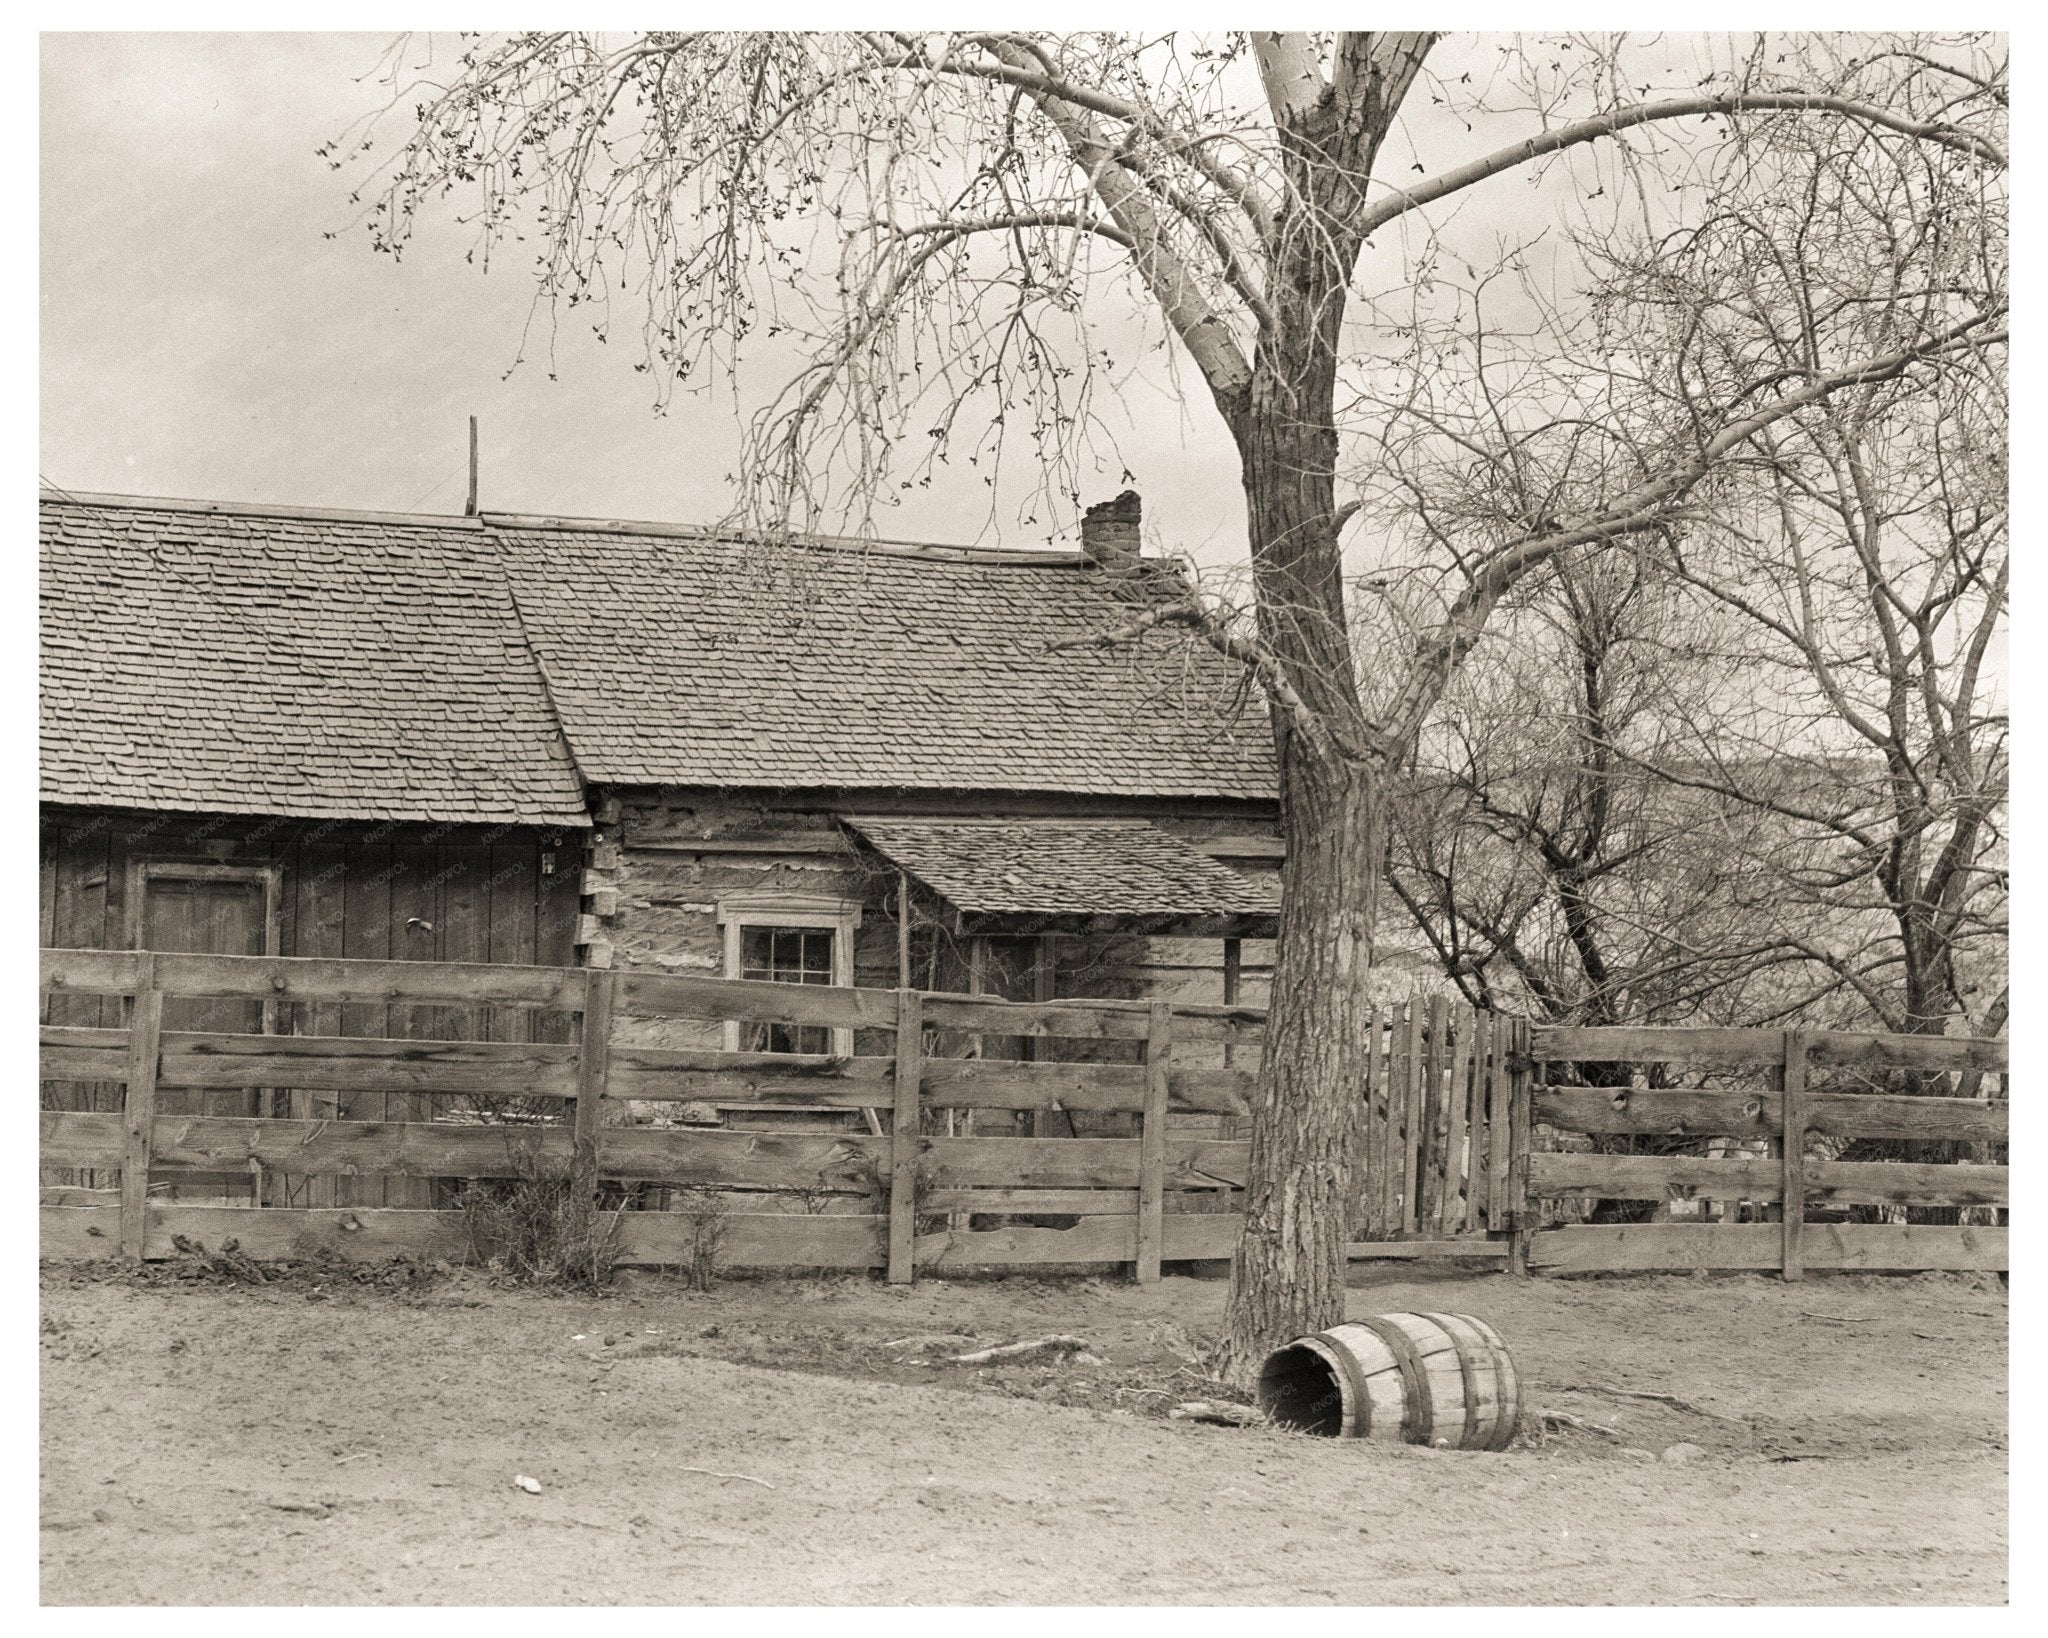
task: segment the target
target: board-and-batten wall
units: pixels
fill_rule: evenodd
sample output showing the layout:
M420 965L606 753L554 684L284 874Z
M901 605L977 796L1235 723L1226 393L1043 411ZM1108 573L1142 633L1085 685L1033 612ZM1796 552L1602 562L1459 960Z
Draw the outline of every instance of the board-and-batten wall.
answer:
M118 949L136 944L139 908L129 902L139 867L156 864L268 867L274 887L269 943L280 955L574 965L583 836L528 828L216 817L44 808L40 842L40 933L43 946ZM270 1024L279 1034L568 1040L571 1019L481 1008L301 1005L283 1008ZM336 1205L430 1205L427 1180L340 1177L320 1183ZM427 1098L382 1093L348 1095L332 1112L343 1119L428 1119ZM119 1110L123 1091L118 1084L44 1082L43 1108ZM118 1026L120 1001L58 995L47 1000L44 1023ZM44 1181L105 1188L116 1179L52 1173ZM336 1095L311 1093L325 1114Z

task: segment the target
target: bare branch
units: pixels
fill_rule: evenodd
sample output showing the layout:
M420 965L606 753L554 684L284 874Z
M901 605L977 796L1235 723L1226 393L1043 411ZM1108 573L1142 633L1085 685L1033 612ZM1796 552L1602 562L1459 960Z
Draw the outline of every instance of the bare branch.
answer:
M1697 96L1625 107L1537 134L1410 187L1396 188L1391 197L1367 209L1358 224L1359 236L1368 237L1395 218L1548 154L1599 140L1643 124L1684 118L1771 110L1827 112L1969 154L2001 170L2008 164L2004 151L1986 138L1956 126L1905 119L1873 105L1826 94L1770 93Z
M1823 375L1761 409L1721 427L1694 454L1616 499L1580 524L1520 538L1492 552L1442 622L1420 645L1406 682L1380 723L1379 733L1390 746L1408 744L1453 671L1462 662L1499 599L1525 575L1575 545L1612 544L1633 535L1656 532L1669 523L1673 506L1713 472L1722 458L1770 426L1849 387L1889 380L1959 347L1982 347L2003 343L2004 331L1986 328L2004 315L2002 306L1994 312L1973 316L1912 347Z

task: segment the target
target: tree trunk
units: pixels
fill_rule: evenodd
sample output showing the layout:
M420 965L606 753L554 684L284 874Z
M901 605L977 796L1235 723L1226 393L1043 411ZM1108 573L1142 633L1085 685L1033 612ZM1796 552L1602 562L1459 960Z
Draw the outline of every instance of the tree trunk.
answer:
M1385 853L1385 805L1375 777L1360 767L1332 774L1299 758L1283 769L1283 827L1287 848L1287 888L1280 921L1264 1054L1251 1102L1250 1157L1244 1228L1233 1260L1221 1375L1248 1384L1268 1352L1290 1339L1340 1323L1344 1318L1346 1246L1357 1185L1353 1166L1362 1119L1373 939L1380 869Z
M1262 642L1327 734L1318 741L1276 705L1274 724L1287 859L1265 1049L1251 1102L1250 1156L1244 1227L1233 1262L1221 1366L1225 1378L1248 1384L1272 1347L1342 1320L1355 1145L1361 1127L1369 989L1380 878L1385 861L1387 803L1377 759L1361 753L1368 740L1350 647L1334 514L1334 339L1342 297L1304 283L1294 291L1279 334L1293 337L1298 351L1263 350L1254 372L1251 413L1240 436Z
M1338 445L1335 404L1349 282L1362 245L1353 229L1365 179L1428 43L1428 36L1344 35L1335 82L1307 99L1284 51L1260 53L1280 133L1286 186L1265 287L1267 307L1244 396L1228 413L1241 456L1260 642L1296 698L1292 710L1275 701L1273 716L1287 861L1265 1048L1253 1095L1245 1221L1233 1265L1220 1366L1227 1379L1248 1384L1273 1347L1344 1319L1346 1251L1362 1122L1370 985L1380 881L1386 862L1386 748L1366 718L1359 690L1345 600L1335 498Z

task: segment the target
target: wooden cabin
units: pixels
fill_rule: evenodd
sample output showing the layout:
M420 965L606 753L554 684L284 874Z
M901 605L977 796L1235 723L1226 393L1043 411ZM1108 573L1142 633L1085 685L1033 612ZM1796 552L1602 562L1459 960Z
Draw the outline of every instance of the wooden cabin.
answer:
M821 984L906 985L1025 999L1076 996L1263 1002L1278 899L1273 756L1265 707L1243 672L1200 641L1158 628L1133 641L1090 643L1175 587L1170 568L1140 553L1135 495L1092 509L1078 550L992 550L804 537L765 545L680 526L500 515L447 518L49 493L42 494L41 935L44 945L608 966ZM463 1008L194 1003L169 1028L490 1039L551 1027ZM396 1093L263 1110L189 1092L196 1113L422 1118ZM720 1038L648 1042L842 1054L857 1044L827 1032L728 1025ZM421 1184L345 1177L321 1182L337 1204L427 1204ZM45 1084L45 1107L118 1108L118 1088ZM200 1197L260 1198L263 1180L196 1176L177 1185ZM96 1024L99 1001L56 997L48 1022ZM1032 1042L942 1041L938 1050L1028 1056ZM729 1112L684 1104L680 1119L722 1122Z

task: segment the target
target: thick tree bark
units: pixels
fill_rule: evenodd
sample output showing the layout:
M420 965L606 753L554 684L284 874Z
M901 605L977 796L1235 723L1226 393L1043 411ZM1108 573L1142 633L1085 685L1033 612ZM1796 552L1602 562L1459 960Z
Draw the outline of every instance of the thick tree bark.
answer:
M1345 1248L1357 1181L1354 1175L1368 1039L1368 987L1381 865L1385 855L1384 807L1376 775L1362 767L1329 771L1297 756L1282 769L1283 826L1288 848L1288 887L1280 922L1264 1056L1252 1099L1246 1222L1232 1267L1221 1374L1246 1383L1273 1346L1343 1321Z
M1220 1365L1226 1378L1247 1384L1274 1346L1343 1321L1346 1259L1367 1047L1367 999L1386 837L1382 747L1362 708L1345 605L1335 492L1337 377L1349 283L1362 241L1356 230L1365 177L1429 43L1429 36L1343 35L1329 84L1288 36L1253 36L1282 147L1287 190L1271 236L1264 321L1242 403L1230 423L1241 454L1260 641L1320 730L1312 735L1287 710L1273 712L1287 868L1264 1053L1253 1096L1245 1222L1234 1260Z
M1282 326L1260 346L1251 386L1251 412L1239 432L1262 641L1328 734L1313 741L1285 711L1273 713L1287 869L1264 1054L1252 1101L1246 1218L1233 1264L1221 1368L1228 1379L1248 1383L1269 1351L1295 1336L1341 1322L1356 1140L1362 1111L1370 969L1385 845L1386 804L1379 763L1361 707L1346 620L1334 505L1336 337L1343 306L1342 273L1324 263L1306 266L1278 303Z

